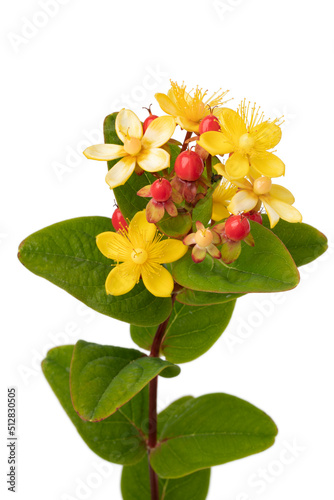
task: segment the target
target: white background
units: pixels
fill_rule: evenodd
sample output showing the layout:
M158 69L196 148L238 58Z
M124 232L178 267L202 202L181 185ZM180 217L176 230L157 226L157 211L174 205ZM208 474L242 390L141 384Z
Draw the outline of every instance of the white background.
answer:
M5 409L7 386L14 385L18 387L18 500L121 499L119 484L121 467L111 465L96 474L95 467L107 463L95 457L79 437L42 376L39 364L49 347L82 339L109 344L133 347L127 325L82 308L76 300L48 282L29 273L16 259L17 246L24 237L51 223L82 215L112 215L113 197L104 181L106 165L86 160L80 152L90 143L99 142L104 115L129 105L144 119L147 113L140 108L154 102L154 93L168 90L170 78L213 90L230 88L233 107L243 96L260 104L268 117L285 115L282 140L277 151L288 167L283 183L292 190L305 221L317 227L333 240L333 155L333 58L332 1L290 0L155 1L55 0L53 11L43 15L42 0L19 0L2 4L1 151L1 338L1 430L6 432ZM303 269L299 288L280 296L251 295L239 300L229 328L208 353L183 367L178 379L161 380L159 391L160 409L182 395L220 391L240 396L266 411L280 427L276 446L264 453L213 469L209 500L265 500L330 498L332 491L333 458L333 340L332 309L333 249L322 258ZM4 433L1 442L1 486L6 498L13 498L6 490L6 442ZM295 455L286 450L297 445ZM78 484L89 486L76 491ZM160 112L156 102L152 111Z

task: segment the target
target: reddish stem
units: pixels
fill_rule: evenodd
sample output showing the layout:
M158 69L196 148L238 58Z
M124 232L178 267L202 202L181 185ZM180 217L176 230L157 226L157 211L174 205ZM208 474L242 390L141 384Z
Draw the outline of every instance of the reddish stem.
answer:
M149 384L149 421L148 444L149 452L156 447L157 441L157 399L158 377L154 377ZM167 327L171 314L164 322L160 324L156 332L151 348L150 357L159 357L160 349ZM157 475L150 465L150 476L151 496L151 500L159 500L158 476ZM172 309L176 298L176 293L172 293Z
M206 160L206 163L207 177L210 184L211 186L212 169L212 157L210 154Z
M159 488L158 477L154 470L152 468L149 462L150 479L151 499L152 500L159 500Z
M187 131L182 147L180 153L184 152L188 145L187 141L191 138L192 132Z

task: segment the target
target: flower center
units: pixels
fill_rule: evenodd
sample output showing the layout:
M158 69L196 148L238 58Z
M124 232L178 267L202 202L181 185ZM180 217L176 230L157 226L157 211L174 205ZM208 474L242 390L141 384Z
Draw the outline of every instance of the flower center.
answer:
M254 138L250 137L248 133L246 133L241 136L239 140L239 147L245 151L249 151L254 145L255 141Z
M272 183L271 179L268 177L264 176L258 178L254 181L253 190L256 195L263 195L269 193L270 189L271 189Z
M140 152L141 148L141 142L138 138L128 137L130 138L125 138L124 143L124 148L126 152L130 155L136 155Z
M148 255L147 251L145 249L139 248L135 248L137 249L134 249L131 255L131 257L132 261L136 264L143 264L147 261Z
M195 241L197 245L201 247L205 247L209 246L212 242L213 240L213 236L212 232L208 229L201 230L201 229L196 232L195 237Z

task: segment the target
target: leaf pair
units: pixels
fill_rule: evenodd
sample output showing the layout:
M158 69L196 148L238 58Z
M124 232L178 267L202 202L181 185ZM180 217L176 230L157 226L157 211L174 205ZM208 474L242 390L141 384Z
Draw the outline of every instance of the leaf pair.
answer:
M161 500L205 500L208 494L210 479L210 469L204 469L180 478L174 479L159 478L159 491ZM149 475L149 462L146 456L141 462L132 466L124 466L122 475L121 484L122 495L124 500L151 500L151 495Z
M151 465L161 478L179 478L200 470L248 456L266 449L273 444L277 431L275 424L265 413L245 401L226 394L210 394L199 398L185 397L173 403L158 416L158 445L150 454ZM74 346L62 346L50 351L43 363L43 371L53 390L84 441L97 455L111 462L126 465L134 465L143 460L147 452L148 414L148 390L147 386L127 403L106 419L98 422L90 422L82 420L73 408L70 391L69 375ZM91 400L96 403L95 397Z
M96 245L96 235L106 231L113 231L111 219L103 217L83 217L58 223L36 232L21 243L19 254L20 260L29 270L59 286L95 310L118 319L139 325L151 325L158 324L166 319L171 309L171 299L158 298L151 295L140 282L127 296L114 297L105 295L105 280L111 269L111 261L102 255ZM305 224L289 224L281 221L274 229L284 244L270 230L252 222L252 231L256 240L255 248L245 246L239 259L232 266L227 266L208 257L200 264L192 263L190 253L173 265L176 280L189 289L223 293L248 293L254 291L281 291L295 286L298 281L298 274L295 265L303 265L315 259L327 249L327 240L319 231Z

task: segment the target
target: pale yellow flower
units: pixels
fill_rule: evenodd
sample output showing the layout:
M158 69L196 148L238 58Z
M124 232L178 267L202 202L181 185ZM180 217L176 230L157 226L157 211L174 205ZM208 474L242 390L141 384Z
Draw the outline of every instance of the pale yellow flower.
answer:
M270 177L279 177L285 173L285 165L279 158L268 150L273 148L277 145L281 138L281 129L279 125L279 119L271 121L264 120L264 116L255 105L251 107L249 102L248 105L244 100L240 105L237 112L228 108L222 108L217 116L221 127L221 131L212 131L201 134L198 144L212 155L232 154L226 162L225 169L231 179L239 179L249 174L255 177L262 175Z
M282 186L273 184L270 178L266 176L262 176L251 180L243 179L232 182L239 188L238 192L234 195L230 203L227 208L230 212L236 215L242 212L248 212L256 208L257 209L261 201L268 215L271 227L273 228L281 218L291 223L302 222L302 216L298 210L291 205L296 201L291 192ZM228 174L221 168L218 170L228 179Z
M175 122L172 117L166 116L157 118L149 125L144 134L141 122L137 116L131 111L123 108L118 114L116 118L115 125L116 132L123 145L109 144L101 144L88 147L84 152L86 158L102 161L107 161L122 158L111 168L106 176L106 181L111 189L121 185L127 181L134 171L137 163L144 170L148 172L156 172L169 167L170 161L170 156L161 146L168 142L175 130Z
M162 264L171 263L181 258L187 252L187 248L183 245L182 241L171 239L162 240L155 225L147 221L145 210L135 214L129 225L128 229L118 232L105 232L98 235L96 240L99 250L108 258L114 260L117 264L108 275L105 286L107 294L118 296L125 294L132 290L141 277L146 288L154 295L160 297L170 297L174 287L174 281L172 276Z
M218 109L212 109L223 104L223 99L228 91L222 92L218 95L218 91L209 98L207 96L208 91L204 91L197 87L194 90L192 95L186 91L186 87L184 84L179 85L175 82L171 81L171 88L167 94L160 93L154 94L162 110L176 119L176 123L189 132L199 133L199 124L202 119L210 113L210 107L215 115L218 113Z
M230 213L227 208L233 197L236 193L238 188L223 178L220 183L216 188L213 193L212 198L213 202L212 213L212 220L219 221L226 218L230 216Z

